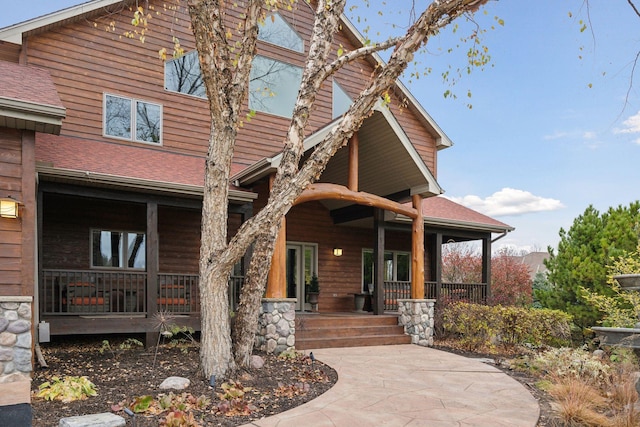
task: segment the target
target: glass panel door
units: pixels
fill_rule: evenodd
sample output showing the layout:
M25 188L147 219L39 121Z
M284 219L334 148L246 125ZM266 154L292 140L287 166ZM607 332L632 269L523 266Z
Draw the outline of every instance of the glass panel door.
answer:
M287 287L287 298L297 298L296 310L305 310L306 289L306 285L311 280L311 276L317 272L316 263L317 265L317 246L313 244L295 243L287 243L286 273Z

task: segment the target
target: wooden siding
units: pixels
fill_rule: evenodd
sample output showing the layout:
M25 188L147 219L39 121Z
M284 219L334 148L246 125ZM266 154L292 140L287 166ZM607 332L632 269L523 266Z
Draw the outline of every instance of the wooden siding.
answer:
M150 1L162 13L152 17L144 45L137 39L122 37L123 32L130 29L131 11L126 10L95 20L84 20L29 37L26 59L29 64L49 69L68 113L62 128L63 135L102 141L111 143L138 145L138 143L102 137L102 105L105 92L163 104L163 143L161 147L148 145L149 149L205 155L209 136L209 118L207 101L195 97L164 91L164 63L158 59L158 50L163 48L172 49L171 37L176 36L186 51L193 49L194 45L185 4L181 3L176 11L165 10L160 1ZM260 113L240 130L234 158L235 163L247 166L264 157L279 152L290 119L264 113ZM305 40L305 54L297 53L260 41L257 53L296 65L302 65L308 49L314 11L302 1L295 11L281 11L282 15ZM398 111L401 99L394 97L391 109L427 165L435 175L435 141L410 110ZM366 61L360 60L340 70L335 77L342 86L353 98L373 75L373 67ZM310 123L309 132L319 129L332 120L331 101L331 82L327 81L319 95ZM338 34L335 42L349 49L354 46L344 34ZM116 30L105 30L112 21ZM231 11L229 20L238 19Z
M20 217L16 219L0 218L0 296L30 296L34 294L34 275L35 261L34 257L35 243L35 189L34 134L30 131L22 131L4 128L0 128L0 197L12 196L23 203L20 208Z

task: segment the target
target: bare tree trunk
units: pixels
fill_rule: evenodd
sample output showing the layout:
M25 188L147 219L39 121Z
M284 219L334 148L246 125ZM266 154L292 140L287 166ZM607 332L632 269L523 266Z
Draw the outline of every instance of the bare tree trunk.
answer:
M279 230L279 225L267 233L260 235L256 241L250 265L246 275L235 321L235 327L233 333L233 352L237 366L245 367L250 366L250 358L254 347L254 343L259 317L260 308L274 249L274 242Z

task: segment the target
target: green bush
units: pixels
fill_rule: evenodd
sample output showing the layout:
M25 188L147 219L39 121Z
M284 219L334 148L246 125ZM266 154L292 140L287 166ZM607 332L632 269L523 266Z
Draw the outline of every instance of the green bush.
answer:
M446 331L458 335L461 346L466 350L475 351L482 347L490 349L499 344L509 347L527 344L534 346L550 345L555 346L566 344L570 338L570 331L571 317L566 313L556 310L527 308L508 306L489 306L466 303L457 303L449 305L443 309L443 325Z

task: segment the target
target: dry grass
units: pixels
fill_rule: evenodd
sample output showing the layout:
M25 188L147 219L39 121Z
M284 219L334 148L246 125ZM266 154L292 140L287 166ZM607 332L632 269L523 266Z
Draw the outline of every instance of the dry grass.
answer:
M557 409L560 417L565 426L607 427L612 426L611 420L606 415L602 413L602 410L607 407L608 400L600 394L599 390L580 379L575 377L564 377L552 380L553 384L549 390L549 394L553 397L557 404Z

